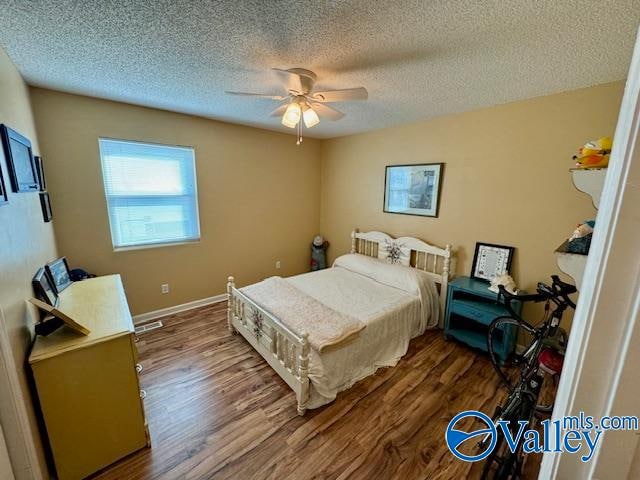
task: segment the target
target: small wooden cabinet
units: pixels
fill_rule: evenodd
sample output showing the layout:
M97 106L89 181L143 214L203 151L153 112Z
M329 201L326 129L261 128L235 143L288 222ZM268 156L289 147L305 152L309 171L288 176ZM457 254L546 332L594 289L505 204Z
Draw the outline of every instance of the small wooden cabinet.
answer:
M81 479L135 451L149 445L148 435L136 366L137 356L133 325L121 280L119 275L110 275L74 283L62 292L58 309L91 330L89 336L82 336L63 326L47 337L37 336L29 359L59 480Z
M488 327L495 318L509 314L505 306L497 302L497 294L488 289L489 283L467 277L458 277L449 284L448 289L444 331L447 338L452 337L470 346L488 352L487 341ZM514 327L506 327L499 330L494 338L494 351L501 361L505 361L514 350L516 339L516 332ZM515 312L520 314L522 306L521 302L513 301L512 306Z

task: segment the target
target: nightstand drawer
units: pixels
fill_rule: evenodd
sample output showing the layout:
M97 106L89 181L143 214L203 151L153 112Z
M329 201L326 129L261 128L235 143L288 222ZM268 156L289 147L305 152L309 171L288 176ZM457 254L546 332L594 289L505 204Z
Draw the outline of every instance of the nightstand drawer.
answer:
M483 324L488 325L496 318L506 314L506 309L499 305L487 302L482 302L466 299L454 299L451 304L451 312L472 319Z

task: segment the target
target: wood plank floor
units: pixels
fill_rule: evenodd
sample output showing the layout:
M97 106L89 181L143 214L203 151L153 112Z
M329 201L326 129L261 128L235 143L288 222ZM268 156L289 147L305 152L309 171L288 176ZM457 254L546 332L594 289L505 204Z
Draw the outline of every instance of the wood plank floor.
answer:
M408 353L395 368L384 368L340 395L334 403L299 417L296 413L294 394L242 337L229 334L226 327L226 302L163 318L164 328L141 335L138 344L143 371L141 375L142 386L147 392L145 404L153 448L135 453L96 475L96 479L292 479L447 479L478 478L480 465L457 461L445 446L444 431L451 418L462 409L477 409L491 414L504 394L486 356L478 354L455 342L445 342L440 331L429 332L412 342Z

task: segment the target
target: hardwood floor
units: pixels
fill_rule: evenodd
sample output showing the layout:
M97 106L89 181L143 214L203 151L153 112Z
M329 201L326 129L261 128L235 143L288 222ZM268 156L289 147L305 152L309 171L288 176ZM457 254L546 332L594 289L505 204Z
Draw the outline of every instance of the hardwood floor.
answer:
M241 336L229 334L226 327L226 302L163 318L164 328L141 335L138 344L143 371L141 375L142 386L147 392L145 404L153 448L141 450L94 476L98 479L293 479L447 479L478 478L480 465L458 461L448 450L444 441L444 431L451 418L463 409L477 409L491 414L503 395L488 358L454 342L445 342L440 331L432 331L412 341L409 351L396 367L383 369L339 395L334 403L298 417L293 393Z

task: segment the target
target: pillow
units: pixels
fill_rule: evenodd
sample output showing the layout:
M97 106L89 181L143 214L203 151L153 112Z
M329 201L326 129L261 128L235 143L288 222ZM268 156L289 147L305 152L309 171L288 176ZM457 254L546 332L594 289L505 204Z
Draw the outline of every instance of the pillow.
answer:
M433 283L426 272L409 267L397 264L390 264L382 260L360 254L347 254L337 258L334 262L334 267L341 267L370 278L382 284L393 287L418 296L423 283Z
M367 277L377 282L406 292L419 298L422 309L422 316L425 327L433 327L437 325L439 317L439 297L436 285L428 273L414 268L396 264L390 264L385 261L360 254L347 254L339 257L333 262L333 267L339 267Z
M406 266L410 266L410 257L411 251L409 247L406 247L404 243L393 240L384 239L384 242L378 244L378 258L392 264L398 264Z

